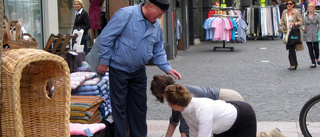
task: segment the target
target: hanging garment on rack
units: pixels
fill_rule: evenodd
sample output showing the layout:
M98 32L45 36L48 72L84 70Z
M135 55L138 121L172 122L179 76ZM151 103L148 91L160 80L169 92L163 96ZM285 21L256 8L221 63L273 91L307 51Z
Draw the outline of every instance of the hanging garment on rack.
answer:
M247 26L246 22L242 19L239 18L236 20L232 18L225 18L215 17L211 17L207 19L206 19L203 25L203 28L206 29L206 40L219 41L230 41L245 42L246 40L246 32L248 27ZM238 38L236 37L242 37L240 38L236 39ZM240 27L240 31L239 29Z
M280 17L279 10L279 6L267 6L263 7L257 6L252 6L247 8L246 9L246 19L249 24L248 23L248 28L247 33L248 35L256 37L275 36L279 36L278 30L280 29L279 22L280 24Z
M204 29L206 29L206 40L213 40L213 38L214 30L211 26L212 23L215 18L216 17L209 17L211 18L207 18L204 23L203 26Z
M214 20L211 26L214 30L214 38L213 36L214 41L230 41L229 33L231 29L231 27L229 21L225 18L218 18Z
M182 39L181 38L182 32L182 26L180 22L180 20L181 19L177 18L176 31L176 35L178 40Z
M268 35L267 28L268 30L267 25L267 18L261 18L261 23L260 21L261 25L261 33L262 35L260 36L267 36ZM262 8L261 11L260 17L266 17L267 16L266 13L267 15L266 9L267 8Z
M315 6L316 4L317 6L317 0L309 0L309 2L313 2Z
M237 20L237 29L238 27L237 31L238 37L236 37L236 41L239 42L246 42L246 35L247 35L246 33L248 29L248 25L247 24L243 19L239 18Z
M236 32L238 29L237 23L234 19L230 19L230 20L232 23L233 28L231 32L231 40L235 41L235 38Z
M213 17L211 16L214 14L216 14L216 10L213 9L211 10L207 13L207 18Z
M214 14L210 15L213 16L208 18L204 21L203 26L203 27L206 31L206 40L219 41L236 41L236 37L238 36L237 29L238 31L238 25L236 20L232 18L241 18L241 11L239 10L232 10L227 9L229 10L223 10L224 14Z
M271 16L271 12L270 8L266 8L267 22L267 34L268 36L272 36L273 35L272 32L272 26L271 28L272 23Z
M277 9L279 9L279 6L277 5L276 4L275 8L272 8L273 12L276 16L272 16L273 18L272 17L273 21L274 26L273 24L274 35L276 36L280 36L278 30L280 29L279 20L280 22L279 13Z

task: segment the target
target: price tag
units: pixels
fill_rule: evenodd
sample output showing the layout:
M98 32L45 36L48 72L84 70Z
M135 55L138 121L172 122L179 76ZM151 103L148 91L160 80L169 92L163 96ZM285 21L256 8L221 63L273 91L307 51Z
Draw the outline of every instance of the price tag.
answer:
M261 3L265 3L265 0L261 0Z
M85 129L84 128L85 134L86 132L87 137L93 137L93 135L89 128Z
M265 3L261 3L261 5L260 3L261 7L265 7Z
M222 4L223 3L225 3L225 0L223 0Z
M225 8L226 6L227 8L226 4L221 4L221 7Z

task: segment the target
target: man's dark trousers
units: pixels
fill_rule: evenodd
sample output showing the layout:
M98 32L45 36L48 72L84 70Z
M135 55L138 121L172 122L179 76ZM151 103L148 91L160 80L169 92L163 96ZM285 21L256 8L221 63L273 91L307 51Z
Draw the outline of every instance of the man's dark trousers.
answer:
M111 67L109 67L111 99L112 113L114 120L115 137L126 137L126 123L128 120L129 127L130 137L147 137L147 125L146 121L147 105L146 85L147 79L146 72L146 68L143 66L142 68L134 72L130 73Z

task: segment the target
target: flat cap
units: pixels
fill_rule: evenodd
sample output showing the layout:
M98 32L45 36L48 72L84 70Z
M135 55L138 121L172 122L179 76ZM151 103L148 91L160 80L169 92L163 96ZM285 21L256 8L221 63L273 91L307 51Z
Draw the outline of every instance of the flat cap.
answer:
M163 11L165 12L169 9L170 3L168 0L149 0L150 2L157 6Z

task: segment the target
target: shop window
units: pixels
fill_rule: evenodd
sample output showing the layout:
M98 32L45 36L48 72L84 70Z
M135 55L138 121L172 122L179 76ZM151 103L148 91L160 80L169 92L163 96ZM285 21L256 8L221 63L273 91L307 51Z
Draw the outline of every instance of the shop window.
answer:
M72 31L73 24L75 17L75 11L73 7L73 0L58 0L58 9L59 15L58 13L59 21L59 33L64 34L71 33Z
M22 27L24 33L28 33L32 35L36 40L39 43L38 46L41 50L43 47L43 29L42 31L43 26L42 19L41 0L3 0L4 4L4 11L6 16L8 17L9 21L17 20L21 22L23 29Z

